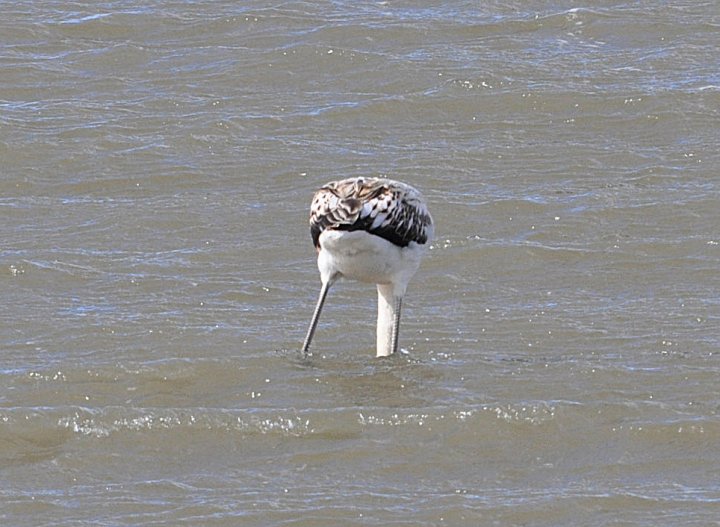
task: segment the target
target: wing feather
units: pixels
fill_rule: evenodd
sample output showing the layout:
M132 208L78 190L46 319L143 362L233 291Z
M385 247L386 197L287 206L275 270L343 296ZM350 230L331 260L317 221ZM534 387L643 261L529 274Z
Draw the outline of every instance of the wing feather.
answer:
M351 178L328 183L316 192L312 201L310 219L310 230L314 245L319 248L319 235L326 229L351 231L362 230L385 239L401 247L405 247L412 242L420 244L428 243L432 234L433 222L420 193L411 186L391 180L378 178Z

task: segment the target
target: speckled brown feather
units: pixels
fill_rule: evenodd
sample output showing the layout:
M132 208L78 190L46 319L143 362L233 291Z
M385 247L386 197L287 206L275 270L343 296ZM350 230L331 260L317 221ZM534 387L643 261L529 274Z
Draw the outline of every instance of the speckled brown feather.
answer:
M362 230L385 239L398 246L405 247L412 242L423 244L427 243L432 233L432 219L419 192L409 185L388 179L360 177L331 182L325 185L316 192L311 203L310 226L311 234L315 247L319 249L321 232L328 229L351 231Z

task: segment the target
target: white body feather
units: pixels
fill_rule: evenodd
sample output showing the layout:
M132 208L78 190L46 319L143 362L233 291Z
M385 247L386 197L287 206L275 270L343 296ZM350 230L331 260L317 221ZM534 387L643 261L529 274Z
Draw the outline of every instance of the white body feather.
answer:
M352 178L326 184L314 196L311 211L310 223L312 236L318 252L317 262L321 277L322 291L302 350L307 351L329 287L340 277L377 284L378 293L377 356L385 356L396 352L401 303L410 279L416 273L423 255L430 243L434 232L433 222L420 193L409 185L391 180L372 178Z

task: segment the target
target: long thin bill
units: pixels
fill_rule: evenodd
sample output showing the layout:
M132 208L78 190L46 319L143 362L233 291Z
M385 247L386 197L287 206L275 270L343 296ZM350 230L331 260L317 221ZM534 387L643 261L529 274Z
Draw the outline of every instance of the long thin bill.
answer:
M322 284L320 293L310 324L302 349L302 353L306 355L315 332L324 303L330 286L330 282L326 282Z

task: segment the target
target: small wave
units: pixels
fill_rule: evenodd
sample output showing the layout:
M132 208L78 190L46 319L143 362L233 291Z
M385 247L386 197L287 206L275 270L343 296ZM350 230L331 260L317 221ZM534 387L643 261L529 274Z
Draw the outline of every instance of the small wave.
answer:
M358 420L361 425L368 426L378 425L383 426L430 426L434 423L446 423L450 422L463 423L471 423L479 421L486 421L488 417L494 420L498 419L508 423L521 423L537 425L544 423L554 418L556 413L556 406L547 402L534 402L530 403L513 403L497 405L486 405L464 409L432 409L416 412L393 412L389 411L368 413L364 412L358 412Z
M87 22L104 18L111 16L111 13L100 13L96 14L88 15L86 16L74 17L63 20L58 23L62 24L70 25L77 24L81 24Z
M76 434L100 438L123 432L140 432L184 429L213 431L236 432L244 434L277 434L291 436L302 436L313 432L309 420L291 411L242 411L203 409L141 409L109 408L98 412L80 408L69 415L59 417L56 424L59 428L69 430Z

